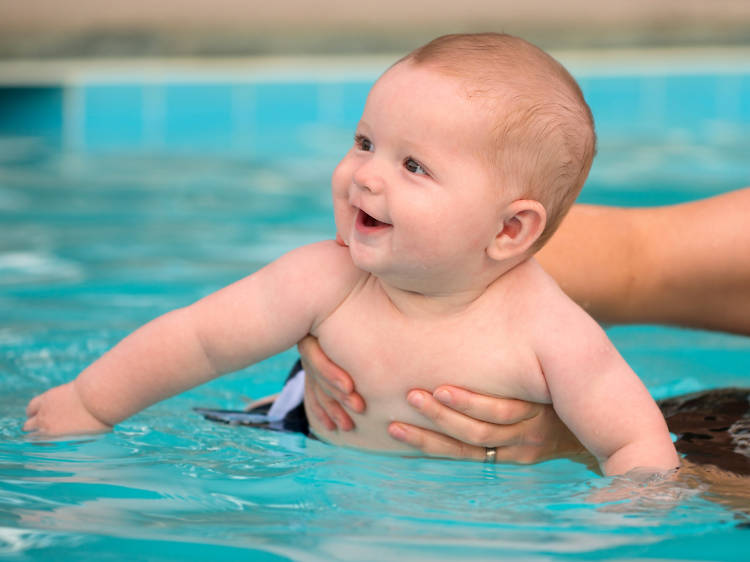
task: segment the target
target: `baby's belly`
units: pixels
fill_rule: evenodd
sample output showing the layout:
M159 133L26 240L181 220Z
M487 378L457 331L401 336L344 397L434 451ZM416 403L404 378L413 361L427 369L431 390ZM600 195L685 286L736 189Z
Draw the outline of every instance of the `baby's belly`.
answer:
M421 389L431 393L440 385L449 384L460 386L485 394L539 402L550 402L543 376L532 365L525 366L527 374L526 381L511 375L498 368L493 377L488 370L477 370L460 378L455 376L456 369L427 369L418 373L406 373L402 370L382 371L354 377L357 390L363 397L367 407L363 414L348 412L355 425L355 429L351 431L330 431L314 416L312 409L307 406L310 399L306 392L306 408L312 432L321 439L334 444L376 451L396 451L416 453L414 449L390 437L387 427L393 422L402 422L442 433L444 432L407 402L407 393L414 389ZM524 367L515 364L513 371L524 372Z
M366 398L366 411L362 414L348 412L356 427L351 431L344 431L340 430L330 431L317 419L308 405L309 399L306 394L305 406L312 433L322 440L338 445L347 446L376 451L388 451L415 452L415 450L392 438L388 433L388 427L391 422L397 421L432 429L437 429L425 417L421 416L406 403L405 392L399 396L388 399L376 398L371 396Z

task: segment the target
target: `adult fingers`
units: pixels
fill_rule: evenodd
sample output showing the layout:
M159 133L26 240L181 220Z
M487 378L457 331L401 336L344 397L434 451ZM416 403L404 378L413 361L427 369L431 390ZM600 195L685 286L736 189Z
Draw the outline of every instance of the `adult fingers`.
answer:
M332 420L337 427L345 431L351 431L354 427L354 423L350 416L343 408L338 401L323 391L318 387L313 387L312 392L318 404L328 418Z
M312 415L320 421L328 430L332 431L336 430L337 426L324 410L318 400L315 394L311 393L308 401L306 405Z
M482 461L486 459L487 447L469 444L450 437L444 434L401 422L392 422L388 428L388 432L393 438L414 448L429 456ZM507 446L495 447L495 463L532 464L546 459L538 447L526 445Z
M308 335L298 343L298 350L306 373L318 379L326 381L329 385L338 389L342 392L348 394L354 390L354 382L347 372L331 361L323 351L319 344L317 339Z
M544 407L544 405L521 400L484 395L461 388L449 385L444 385L437 388L433 393L434 398L444 405L457 411L461 412L471 418L501 425L509 425L521 422L537 416Z
M325 380L311 376L307 379L321 396L321 401L325 401L326 405L331 399L355 412L360 413L364 412L365 408L365 403L363 398L357 392L345 393L337 388L332 386ZM323 394L327 395L326 399L323 398Z
M517 425L500 425L475 419L444 405L436 400L429 392L422 390L412 390L407 395L407 402L433 423L432 424L449 437L466 444L481 447L494 447L512 445L517 443L520 437L520 432Z
M447 435L422 428L399 422L393 422L388 426L388 431L391 437L416 449L430 456L464 459L484 460L486 453L486 448L468 444L452 438Z
M365 400L354 389L354 383L349 374L329 359L321 349L316 338L307 335L298 345L302 363L308 378L317 382L327 394L354 412L363 413L366 408Z
M411 391L406 399L439 430L460 441L486 447L498 447L498 460L525 464L562 456L578 456L583 450L582 446L549 404L535 404L517 400L496 398L480 395L455 387L448 387L456 399L457 410L447 407L425 391Z

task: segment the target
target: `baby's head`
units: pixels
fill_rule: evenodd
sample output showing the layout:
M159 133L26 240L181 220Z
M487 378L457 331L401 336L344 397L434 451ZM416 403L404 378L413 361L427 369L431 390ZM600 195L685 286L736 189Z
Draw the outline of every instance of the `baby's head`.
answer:
M395 64L423 65L460 81L468 97L483 105L487 113L490 135L486 156L491 169L496 170L499 187L519 199L531 199L540 202L546 210L546 226L531 249L538 250L554 232L580 192L590 169L595 152L596 139L592 114L576 81L561 64L539 48L519 38L504 34L484 33L442 36L417 49Z
M373 86L358 124L353 145L333 172L332 191L337 228L357 266L380 276L388 275L410 290L423 291L465 287L479 280L489 281L541 247L555 229L579 193L591 165L595 143L592 116L575 81L556 61L534 46L518 38L497 34L443 36L407 55L388 70Z

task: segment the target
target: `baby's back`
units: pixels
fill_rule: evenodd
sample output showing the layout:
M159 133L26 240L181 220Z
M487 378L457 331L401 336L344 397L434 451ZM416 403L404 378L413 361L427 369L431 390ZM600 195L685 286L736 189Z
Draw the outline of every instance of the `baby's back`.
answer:
M431 425L406 403L406 393L416 387L432 392L440 384L459 385L482 393L540 402L550 402L549 392L532 344L534 318L549 306L547 301L565 297L536 262L532 260L521 264L497 280L475 301L458 311L439 313L423 310L419 313L405 314L396 308L374 275L366 277L333 314L320 325L316 333L324 350L332 360L351 374L359 393L365 398L367 409L363 415L351 414L357 428L351 432L329 432L311 415L311 427L318 436L333 443L377 450L401 450L407 448L387 435L387 425L396 420L426 427Z

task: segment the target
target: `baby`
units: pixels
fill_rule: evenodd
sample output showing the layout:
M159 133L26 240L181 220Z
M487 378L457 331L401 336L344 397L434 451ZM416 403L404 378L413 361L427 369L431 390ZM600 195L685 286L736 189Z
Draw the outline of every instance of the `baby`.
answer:
M549 55L519 38L498 34L442 36L408 55L384 73L370 91L352 147L333 172L332 189L337 230L346 247L330 240L295 249L254 274L187 307L166 314L134 332L69 383L52 389L30 401L25 430L47 435L103 431L153 403L292 347L308 333L317 337L326 354L354 377L359 392L368 400L368 411L355 417L356 431L332 432L311 416L311 432L332 443L383 451L407 448L390 438L386 429L392 419L424 425L403 398L414 386L429 390L450 381L483 393L553 404L557 413L610 476L639 467L664 472L680 464L660 411L635 373L626 364L596 322L566 296L532 257L550 236L580 192L596 150L592 116L573 77Z

